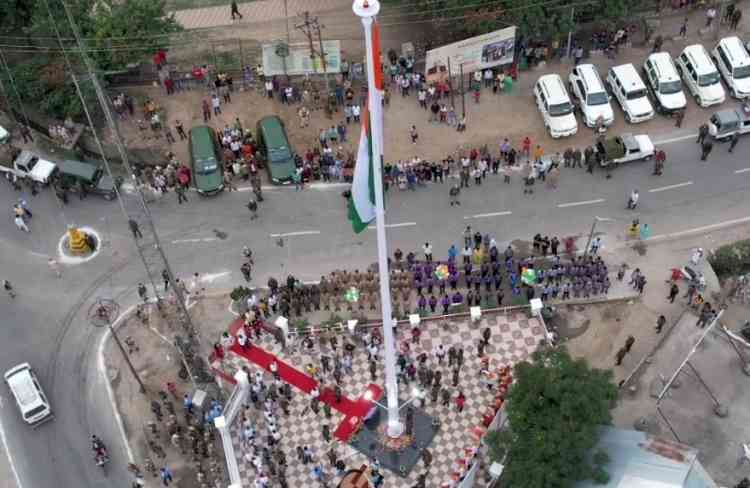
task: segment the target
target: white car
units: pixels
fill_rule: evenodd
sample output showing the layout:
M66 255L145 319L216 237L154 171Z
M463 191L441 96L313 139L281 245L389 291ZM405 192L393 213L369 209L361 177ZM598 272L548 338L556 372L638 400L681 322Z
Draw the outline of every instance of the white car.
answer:
M604 127L611 125L614 120L614 115L609 96L594 64L581 64L573 68L569 76L569 87L580 108L586 126L594 128L600 120Z
M574 113L573 107L568 94L559 75L555 74L548 74L540 77L534 87L534 95L537 105L544 120L544 124L553 138L557 138L571 136L577 133L578 126Z
M682 83L676 68L669 53L665 52L658 52L650 54L645 62L643 68L644 78L653 96L657 110L664 113L673 113L685 109L687 101L682 88Z
M4 375L4 379L10 390L21 413L23 419L28 425L36 426L54 418L51 408L46 396L43 391L36 375L28 363L22 363L7 371Z
M617 136L605 139L595 145L595 150L599 153L603 153L604 157L601 160L601 165L606 166L610 164L620 164L638 160L649 160L654 156L655 152L654 145L649 136L644 134L642 135L622 134L621 136Z
M632 63L623 65L615 66L608 71L607 82L611 91L618 101L624 113L626 121L630 123L639 123L653 118L655 113L653 108L648 98L647 89Z
M712 105L724 103L726 97L725 92L721 84L719 72L703 46L699 44L695 44L686 47L675 61L677 68L681 75L685 84L699 105L704 108Z

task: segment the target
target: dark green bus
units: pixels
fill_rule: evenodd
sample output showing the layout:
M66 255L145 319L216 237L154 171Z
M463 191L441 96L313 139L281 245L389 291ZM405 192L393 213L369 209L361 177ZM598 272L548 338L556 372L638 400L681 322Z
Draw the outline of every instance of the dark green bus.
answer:
M189 142L191 163L193 175L193 184L200 195L213 195L222 191L224 186L223 170L223 166L218 149L218 143L214 129L207 126L198 126L191 129L189 135Z
M292 177L296 169L294 159L294 154L288 139L283 122L278 116L273 115L262 118L257 124L257 140L259 150L267 165L270 181L274 184L287 184L292 181Z

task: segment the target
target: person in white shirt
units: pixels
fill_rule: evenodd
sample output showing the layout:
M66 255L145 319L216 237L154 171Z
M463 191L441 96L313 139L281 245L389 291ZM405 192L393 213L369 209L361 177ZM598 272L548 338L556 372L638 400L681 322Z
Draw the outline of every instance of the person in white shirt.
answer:
M423 251L425 256L425 260L428 262L432 262L432 254L433 256L432 246L427 242L426 241L423 247Z
M486 69L484 72L484 83L485 87L490 87L492 86L492 82L494 77L492 69Z
M434 353L434 355L438 358L438 362L441 364L446 354L446 350L444 346L440 344L435 348Z
M481 83L482 79L482 71L480 70L478 70L473 73L473 78L475 82Z
M359 105L358 104L354 104L353 106L352 104L352 115L354 119L354 122L360 123L360 116L361 110Z
M271 80L267 80L265 83L265 87L267 95L269 99L273 99L273 84Z

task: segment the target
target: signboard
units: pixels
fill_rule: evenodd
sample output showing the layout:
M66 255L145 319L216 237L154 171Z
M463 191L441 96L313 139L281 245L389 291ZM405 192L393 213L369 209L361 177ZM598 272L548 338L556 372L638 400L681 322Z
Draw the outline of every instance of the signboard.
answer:
M425 74L428 82L443 81L448 75L448 58L450 60L451 75L459 75L463 64L463 73L470 73L474 71L512 63L514 58L516 27L515 26L467 39L431 50L426 53Z
M293 43L289 45L279 42L262 44L262 61L264 74L269 76L278 75L301 75L319 73L323 73L322 61L318 55L312 59L308 43ZM341 54L340 41L336 40L323 41L323 48L326 55L326 72L331 73L340 73Z

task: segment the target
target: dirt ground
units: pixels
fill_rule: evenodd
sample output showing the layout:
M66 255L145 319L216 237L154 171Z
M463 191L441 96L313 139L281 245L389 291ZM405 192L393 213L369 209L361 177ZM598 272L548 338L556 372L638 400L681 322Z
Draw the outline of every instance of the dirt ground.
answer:
M136 458L136 462L143 470L147 456L156 464L157 469L165 463L174 473L176 484L182 488L199 488L196 475L198 466L210 473L210 459L201 458L197 463L191 455L182 456L179 449L171 444L165 421L169 416L169 408L160 397L159 392L166 389L166 382L174 382L177 387L176 398L168 398L175 410L178 423L184 430L187 426L183 413L182 398L185 393L194 393L190 383L179 378L177 374L180 368L180 357L170 341L177 332L153 310L146 325L134 315L123 322L118 329L118 334L136 370L144 383L147 393L141 394L138 384L132 376L114 340L108 341L104 352L107 369L128 437ZM228 301L225 295L217 298L203 298L189 310L202 338L201 348L203 357L207 357L214 338L218 337L233 317L227 310ZM151 412L152 401L161 404L164 421L156 422L158 431L156 435L151 432L148 423L157 419ZM166 452L166 458L162 459L149 449L147 440L154 440ZM214 452L221 449L219 440L215 439ZM217 396L218 391L208 392L209 398ZM218 460L223 472L224 464L220 457L215 456ZM147 480L152 476L144 472ZM209 479L213 479L212 473L207 475Z

